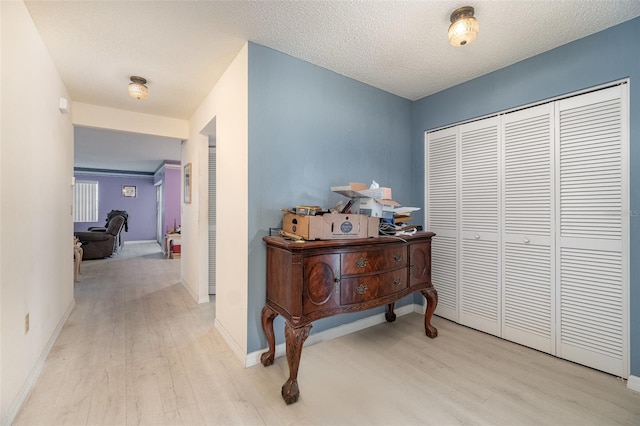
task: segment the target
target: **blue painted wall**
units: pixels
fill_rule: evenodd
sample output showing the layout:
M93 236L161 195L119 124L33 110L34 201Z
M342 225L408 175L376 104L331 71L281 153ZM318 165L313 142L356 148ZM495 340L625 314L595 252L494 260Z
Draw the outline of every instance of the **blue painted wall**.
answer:
M394 199L404 205L414 205L423 198L417 198L412 181L417 175L409 168L411 151L411 102L404 99L271 49L249 43L249 260L248 347L249 353L267 346L260 320L260 313L265 301L265 275L266 253L262 237L268 234L269 228L281 226L281 208L303 203L331 207L344 197L331 193L330 187L355 182L370 183L373 178L382 185L392 187ZM371 315L376 311L345 315L314 322L312 333ZM278 343L283 342L283 323L279 317L274 325Z
M267 346L260 324L260 312L265 299L265 249L261 239L270 228L281 225L280 208L301 204L334 205L341 197L330 193L329 187L353 181L368 182L372 179L393 188L394 198L404 205L424 207L424 131L625 78L630 78L631 124L630 128L631 212L640 212L640 121L634 119L640 109L640 90L635 82L640 75L640 17L628 22L550 51L415 102L411 102L289 56L255 44L249 44L249 279L248 351L254 351ZM640 265L637 261L640 251L640 217L631 215L631 375L640 376ZM370 312L341 316L315 322L312 334L374 313ZM277 342L283 342L281 321L276 319ZM422 210L415 215L414 223L423 223L424 216Z
M640 17L625 23L571 43L415 102L413 112L412 168L415 182L420 183L413 197L420 197L420 205L424 205L424 131L439 127L583 89L624 78L630 78L630 193L630 226L631 240L630 301L631 375L640 376L640 261L640 164L640 83ZM425 220L420 212L421 223Z

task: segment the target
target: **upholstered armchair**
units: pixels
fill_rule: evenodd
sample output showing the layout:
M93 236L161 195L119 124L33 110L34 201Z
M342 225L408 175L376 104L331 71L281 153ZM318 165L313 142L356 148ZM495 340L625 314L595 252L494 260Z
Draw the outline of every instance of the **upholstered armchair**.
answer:
M109 218L105 228L92 228L88 231L75 232L75 236L79 239L82 244L83 254L83 260L98 259L108 257L112 255L119 250L121 242L121 235L126 219L123 215L114 215Z

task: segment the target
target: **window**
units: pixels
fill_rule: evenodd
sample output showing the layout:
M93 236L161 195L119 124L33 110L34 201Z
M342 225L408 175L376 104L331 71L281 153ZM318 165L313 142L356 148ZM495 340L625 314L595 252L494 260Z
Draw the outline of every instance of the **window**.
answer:
M74 222L98 222L98 181L76 181L74 188Z

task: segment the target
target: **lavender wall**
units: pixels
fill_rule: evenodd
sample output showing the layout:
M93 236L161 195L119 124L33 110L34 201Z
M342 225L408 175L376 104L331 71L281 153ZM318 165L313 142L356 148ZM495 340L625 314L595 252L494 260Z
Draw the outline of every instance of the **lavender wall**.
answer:
M164 164L166 165L156 172L154 176L154 185L163 184L163 204L164 216L162 219L162 227L163 233L170 229L181 225L181 173L182 167L178 164Z
M164 207L165 223L163 229L165 231L169 228L173 228L175 220L176 225L181 225L181 168L166 167L165 169L164 188Z
M74 231L84 231L91 226L105 226L107 213L113 210L126 210L129 216L128 232L123 233L124 241L156 240L156 189L153 183L153 176L130 177L126 176L116 176L94 175L82 173L74 173L76 180L83 180L98 181L99 204L98 209L98 222L80 222L74 223ZM136 185L137 194L136 198L126 198L122 196L122 185Z

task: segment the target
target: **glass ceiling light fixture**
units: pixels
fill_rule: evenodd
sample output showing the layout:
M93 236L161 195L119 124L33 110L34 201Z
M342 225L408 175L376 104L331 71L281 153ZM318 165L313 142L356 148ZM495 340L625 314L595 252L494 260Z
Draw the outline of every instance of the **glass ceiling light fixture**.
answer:
M131 83L129 84L128 89L130 96L139 100L148 99L148 89L146 85L147 81L146 79L138 76L130 76Z
M471 42L476 38L479 28L479 22L473 17L474 13L474 8L470 6L465 6L455 10L451 15L450 19L452 23L451 24L448 31L449 42L454 46L463 46Z

